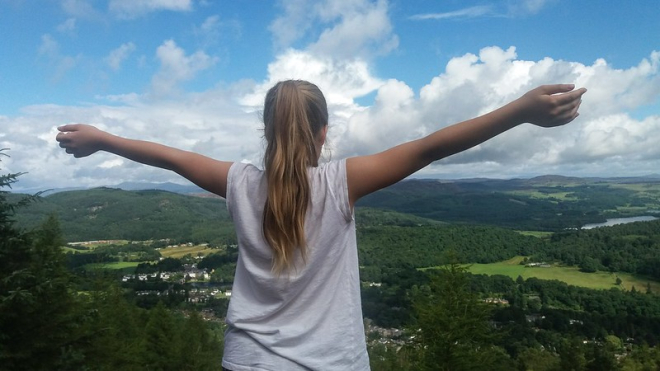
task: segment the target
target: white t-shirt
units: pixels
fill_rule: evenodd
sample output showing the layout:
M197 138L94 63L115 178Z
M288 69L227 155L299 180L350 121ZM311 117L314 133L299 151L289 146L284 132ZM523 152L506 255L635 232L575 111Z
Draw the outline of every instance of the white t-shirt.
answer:
M239 250L236 272L226 321L228 326L225 336L223 367L236 371L261 370L324 370L359 371L370 370L362 318L358 260L354 218L348 199L345 160L327 163L308 170L311 192L311 204L306 214L305 227L307 246L307 260L305 264L298 254L295 269L278 277L272 273L272 251L263 235L262 220L267 188L264 172L249 164L234 163L229 170L227 189L227 206L236 228Z

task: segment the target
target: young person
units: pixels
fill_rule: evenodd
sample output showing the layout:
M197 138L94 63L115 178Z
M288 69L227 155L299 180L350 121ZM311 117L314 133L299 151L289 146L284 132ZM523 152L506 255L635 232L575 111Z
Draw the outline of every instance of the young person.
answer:
M318 163L328 128L328 110L323 94L315 85L304 81L282 81L267 92L263 114L266 146L263 171L252 165L215 160L198 154L153 143L117 137L87 125L63 125L56 139L66 152L80 158L101 151L107 151L137 162L174 171L206 190L226 198L227 206L236 228L239 251L232 296L227 315L223 367L232 371L262 370L369 370L361 307L358 262L353 209L356 202L362 197L401 180L435 161L470 148L520 124L529 123L544 127L564 125L577 117L584 89L574 90L574 85L547 85L531 90L520 98L488 114L447 127L418 140L405 143L374 155L354 157L322 164Z

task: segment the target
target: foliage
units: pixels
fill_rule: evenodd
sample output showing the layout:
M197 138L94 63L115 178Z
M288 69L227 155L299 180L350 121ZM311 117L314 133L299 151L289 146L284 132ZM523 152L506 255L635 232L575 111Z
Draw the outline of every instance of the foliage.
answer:
M84 293L81 288L90 284L82 281L83 277L75 277L67 269L62 248L64 241L57 218L51 215L38 227L27 233L17 229L12 221L13 212L17 204L8 202L4 193L0 193L0 303L0 370L9 370L215 370L219 369L222 352L221 342L215 332L195 314L185 318L158 306L150 311L146 311L127 301L122 291L106 284ZM5 187L15 181L17 173L0 177L0 187ZM174 348L162 349L156 342L166 340Z
M427 370L480 370L487 364L492 369L510 369L512 362L502 349L494 345L495 341L493 329L489 322L490 308L470 290L469 277L465 269L456 262L452 262L435 273L431 279L430 294L416 297L414 303L417 320L414 325L419 331L419 348L422 354L422 361L420 366Z
M205 198L186 196L163 191L126 191L108 188L99 188L90 190L61 192L42 197L40 202L23 209L19 216L21 225L31 229L37 225L42 214L56 214L60 218L62 229L67 241L79 241L102 240L107 238L142 241L181 237L183 241L197 243L208 242L216 245L235 244L235 235L224 202L216 198Z

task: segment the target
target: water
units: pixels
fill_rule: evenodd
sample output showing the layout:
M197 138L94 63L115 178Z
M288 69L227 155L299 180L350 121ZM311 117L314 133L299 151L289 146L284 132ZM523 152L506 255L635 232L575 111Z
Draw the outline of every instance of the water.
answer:
M639 217L615 218L611 219L607 219L607 221L603 223L599 223L587 224L582 227L584 229L589 229L616 225L642 221L653 221L659 218L652 216L637 216Z

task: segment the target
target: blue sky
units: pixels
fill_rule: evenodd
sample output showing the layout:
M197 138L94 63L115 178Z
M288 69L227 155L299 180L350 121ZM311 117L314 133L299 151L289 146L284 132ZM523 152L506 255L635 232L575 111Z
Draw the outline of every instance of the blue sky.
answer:
M588 88L579 120L567 126L549 131L525 125L470 151L436 163L415 176L446 178L482 177L505 178L553 174L587 176L634 176L659 173L660 107L660 24L660 4L654 0L622 1L519 0L486 1L322 0L259 1L235 0L43 0L0 0L0 148L11 148L0 166L3 171L26 172L17 186L31 189L115 184L125 181L182 181L173 174L132 164L105 153L78 160L66 157L53 140L57 125L75 122L90 123L120 135L161 142L221 159L259 163L262 151L258 113L265 91L277 80L302 77L318 84L327 96L332 117L329 150L332 158L372 153L504 105L540 83L571 82Z

